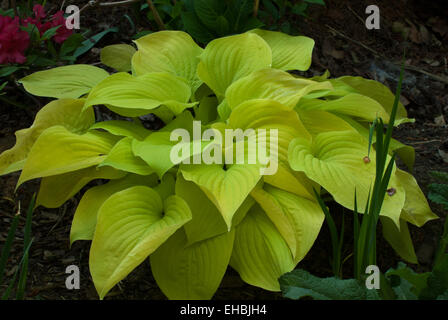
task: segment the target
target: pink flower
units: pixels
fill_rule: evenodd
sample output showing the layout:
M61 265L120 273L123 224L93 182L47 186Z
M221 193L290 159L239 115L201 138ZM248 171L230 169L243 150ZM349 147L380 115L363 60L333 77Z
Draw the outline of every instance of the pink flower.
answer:
M63 11L59 11L54 14L49 21L44 21L46 14L43 7L37 3L33 8L34 17L29 17L23 20L22 25L26 26L29 24L34 24L39 31L41 36L49 29L55 27L60 26L56 31L53 40L57 43L62 43L74 32L66 27L66 20L63 15Z
M46 14L43 7L41 5L37 4L33 7L33 12L35 17L30 17L23 19L22 24L22 25L26 26L29 24L35 25L39 31L40 35L42 36L45 32L46 31L52 27L52 24L49 22L42 23L42 19L46 18Z
M33 7L33 11L35 15L36 19L42 19L46 17L46 14L44 9L42 5L38 4L37 4Z
M66 20L63 15L63 11L58 11L53 15L52 20L52 27L60 26L57 30L55 35L53 40L57 43L61 43L68 39L67 38L71 36L73 32L69 29L66 26Z
M24 55L25 50L28 48L29 42L29 36L27 32L20 30L20 23L18 17L13 18L6 16L0 16L0 64L15 63L22 64L26 62L26 58Z

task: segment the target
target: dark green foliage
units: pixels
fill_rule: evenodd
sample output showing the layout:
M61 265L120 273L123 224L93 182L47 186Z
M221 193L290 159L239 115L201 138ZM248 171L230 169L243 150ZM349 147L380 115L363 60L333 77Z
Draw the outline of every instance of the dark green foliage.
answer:
M216 38L234 34L242 33L252 29L263 27L272 30L282 31L288 33L292 32L290 23L283 18L287 13L299 16L306 16L306 10L310 4L316 4L325 5L323 0L286 1L282 0L264 0L260 1L252 0L181 0L177 1L165 0L154 0L153 2L158 12L167 29L179 30L183 30L187 32L198 42L205 44ZM151 21L155 22L154 14L149 8L148 4L142 4L139 10L146 12L146 17Z
M429 185L429 191L428 198L432 201L439 204L443 205L446 210L448 210L448 172L443 172L433 171L429 173L435 178L439 180L444 183L433 183Z
M181 15L185 31L189 33L194 38L200 42L207 43L215 38L233 34L241 33L249 30L263 26L262 22L253 16L253 10L254 0L229 0L225 1L219 0L186 0L184 10Z
M283 275L279 280L282 292L285 297L292 299L299 299L305 297L311 297L316 300L374 300L379 298L375 290L368 290L364 284L355 279L351 279L343 280L335 277L321 278L314 276L304 270L298 269Z
M293 32L290 22L284 19L284 16L288 13L292 14L298 17L307 17L307 11L310 4L316 4L326 6L324 0L307 0L299 1L277 0L261 0L262 8L259 13L259 18L268 25L269 29L289 33Z
M33 241L31 238L31 234L32 216L35 204L35 194L33 196L27 210L26 219L24 230L24 249L22 257L14 274L7 288L0 296L0 300L8 300L14 287L16 286L16 299L20 300L24 299L28 268L29 251ZM19 206L19 210L12 222L5 242L1 251L0 262L0 284L2 283L6 269L6 265L8 261L11 249L11 247L15 237L20 217L20 204ZM18 277L18 283L16 283Z

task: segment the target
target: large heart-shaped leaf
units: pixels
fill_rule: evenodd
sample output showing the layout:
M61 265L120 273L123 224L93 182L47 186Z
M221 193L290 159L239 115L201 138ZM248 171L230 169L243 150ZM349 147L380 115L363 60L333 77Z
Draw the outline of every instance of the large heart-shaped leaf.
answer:
M228 265L232 251L235 233L233 230L218 236L187 246L187 239L184 230L180 229L157 250L150 256L151 268L154 278L162 291L169 299L178 300L200 300L211 299L218 288L224 275Z
M373 187L375 176L376 159L374 153L370 153L370 162L364 161L368 151L368 142L352 131L332 131L318 134L312 142L298 137L292 141L289 148L289 161L292 169L303 172L312 180L318 183L330 193L338 203L352 210L354 209L354 196L356 191L358 208L364 208L369 194L369 190ZM405 191L396 177L393 171L388 187L396 191L390 195L387 194L382 205L381 214L389 217L398 225L401 212L405 199Z
M295 265L291 252L287 244L275 227L259 206L255 205L248 213L245 218L236 229L235 241L230 264L240 275L243 280L249 284L271 291L280 291L278 279L281 275L294 269Z
M247 33L216 39L210 42L200 56L200 61L197 72L201 80L205 82L217 95L223 97L227 88L234 82L239 79L250 74L252 72L270 67L272 59L271 50L267 44L262 38L255 34Z
M78 240L92 240L96 225L98 212L102 205L109 197L118 192L135 186L144 186L153 187L157 185L157 179L156 175L146 176L131 175L130 175L118 180L114 180L102 185L93 187L86 191L79 203L77 207L73 219L70 234L70 244Z
M132 67L135 75L141 75L153 72L167 72L186 79L191 87L193 92L200 86L202 82L197 76L196 71L199 60L198 56L202 53L203 49L199 47L187 33L180 31L160 31L162 32L153 33L138 39L135 42L138 48L137 52L132 59Z
M270 148L274 158L276 157L275 152L278 147L278 160L287 164L288 154L288 146L292 139L299 137L306 139L311 139L310 135L303 125L295 111L273 100L252 100L240 104L232 113L229 119L229 126L236 129L257 129L257 142L259 146L265 139L266 147ZM278 146L271 144L270 133L270 129L278 131ZM266 134L264 139L262 133L258 129L266 129Z
M234 215L251 191L261 178L260 170L261 166L256 164L240 164L226 165L226 169L221 164L199 165L181 165L181 171L185 179L194 182L200 187L219 210L226 223L228 230L231 228Z
M323 212L317 202L307 199L285 191L267 185L262 189L254 189L251 194L277 228L289 246L293 255L295 264L301 261L311 248L315 241L318 235L325 217Z
M184 228L188 241L188 245L228 232L228 229L224 219L215 205L199 187L195 183L185 180L180 173L176 181L176 194L184 199L190 207L193 219L187 223ZM247 212L254 203L254 201L251 197L247 197L243 203L238 209L233 218L232 225L235 226L239 224Z
M135 186L116 193L106 200L99 210L98 219L90 252L89 264L92 277L101 300L113 286L125 277L171 236L174 232L191 219L191 213L186 202L176 196L169 197L164 203L156 191L144 186Z
M287 34L279 32L258 29L250 30L251 33L255 33L264 39L270 45L272 52L272 68L283 70L298 70L305 71L310 67L312 58L312 53L314 45L314 40L304 36L291 36Z

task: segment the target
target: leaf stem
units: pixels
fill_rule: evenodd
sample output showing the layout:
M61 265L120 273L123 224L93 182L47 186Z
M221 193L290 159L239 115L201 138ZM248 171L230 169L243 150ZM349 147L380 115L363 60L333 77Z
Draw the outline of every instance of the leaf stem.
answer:
M153 0L146 0L146 3L147 1L149 7L153 14L155 20L160 30L165 30L166 28L157 10L152 1Z

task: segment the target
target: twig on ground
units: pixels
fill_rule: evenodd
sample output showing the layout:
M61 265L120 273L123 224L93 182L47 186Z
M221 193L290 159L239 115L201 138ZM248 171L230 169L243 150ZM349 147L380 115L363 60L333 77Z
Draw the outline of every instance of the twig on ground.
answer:
M99 2L98 4L99 6L108 7L118 6L123 5L127 5L133 3L141 1L139 0L122 0L124 1L108 2Z
M438 142L442 142L442 140L436 139L432 140L424 141L411 142L407 144L414 145L424 144Z
M356 44L357 44L362 47L369 51L378 57L387 58L385 57L375 50L362 43L347 36L341 32L335 29L328 25L326 25L327 28L334 33L339 36Z
M255 0L253 10L253 16L256 18L258 16L259 6L259 0Z
M374 54L374 55L382 58L388 60L387 57L386 57L375 50L362 43L347 36L341 32L335 29L328 25L326 25L327 28L335 34L360 46ZM404 68L411 71L418 72L425 75L435 80L440 82L447 83L448 85L448 79L444 77L437 75L431 73L420 68L413 66L409 65L405 65ZM393 62L396 66L401 66L401 62Z
M448 79L438 75L433 74L417 67L408 65L405 65L404 67L405 69L421 73L437 81L442 82L448 84ZM394 64L398 65L400 64L396 63Z
M18 16L17 6L16 4L16 0L11 0L11 7L12 7L14 11L14 15L17 16Z
M99 6L100 7L112 7L125 5L129 5L133 3L139 2L141 0L126 0L111 2L104 2L97 0L91 0L85 5L80 9L80 13L84 11L86 8L91 7ZM149 7L153 14L155 20L160 30L165 30L166 28L156 8L151 0L146 0L147 3Z
M97 0L91 0L80 9L80 13L84 11L86 9L90 7L94 7L98 6L103 7L111 7L125 5L127 5L141 1L139 0L125 0L113 2L104 2Z
M350 7L352 6L347 5L348 9L360 20L363 25L365 24L365 21Z

